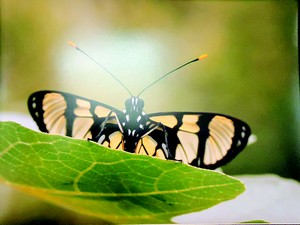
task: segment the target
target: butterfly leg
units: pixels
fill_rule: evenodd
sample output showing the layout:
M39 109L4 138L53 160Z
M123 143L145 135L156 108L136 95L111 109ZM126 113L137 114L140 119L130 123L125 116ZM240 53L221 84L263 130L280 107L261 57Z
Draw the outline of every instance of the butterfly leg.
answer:
M110 112L107 116L104 121L101 125L101 130L100 131L94 139L95 140L99 140L101 136L101 134L102 134L108 120L109 117L110 119L110 117L113 112L113 110L111 111ZM93 141L93 140L89 138L88 141Z
M164 125L161 123L153 121L150 122L152 123L148 123L146 129L144 130L148 131L142 135L141 139L146 136L149 135L151 136L151 134L154 130L154 134L158 129L159 135L165 135L162 137L156 137L160 140L158 141L159 145L159 149L160 147L163 151L166 158L167 159L173 159L173 157L169 149L168 140L167 135L168 137L168 134ZM161 133L162 131L163 133L163 134Z
M158 123L158 128L159 126L162 130L164 134L164 143L162 143L162 149L164 150L165 154L167 157L167 159L176 161L181 163L184 161L180 160L176 160L172 153L171 153L168 142L168 133L164 124L160 123Z
M164 143L162 143L162 146L161 146L167 157L167 159L172 159L174 158L171 153L169 149L168 140L168 134L165 127L162 123L158 123L158 126L163 130L164 136Z

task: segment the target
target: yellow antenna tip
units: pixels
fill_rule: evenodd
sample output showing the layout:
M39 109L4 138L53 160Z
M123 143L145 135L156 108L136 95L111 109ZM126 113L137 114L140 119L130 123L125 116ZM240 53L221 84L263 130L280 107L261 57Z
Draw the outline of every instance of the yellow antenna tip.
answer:
M78 48L76 44L74 42L70 41L68 41L68 44L73 47L77 49Z
M206 54L204 54L200 56L199 55L198 59L201 60L208 57L208 55Z

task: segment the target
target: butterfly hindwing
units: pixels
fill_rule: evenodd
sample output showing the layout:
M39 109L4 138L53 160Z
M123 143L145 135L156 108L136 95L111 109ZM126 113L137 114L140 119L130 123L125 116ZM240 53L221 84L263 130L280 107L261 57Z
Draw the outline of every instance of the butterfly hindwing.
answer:
M28 100L28 105L30 113L41 131L55 134L59 134L82 139L90 139L94 140L97 135L99 134L101 125L112 111L118 111L114 108L104 104L78 96L62 92L54 91L40 91L32 94Z
M167 149L167 145L165 139L165 134L163 130L159 128L157 128L151 132L147 135L141 138L136 148L135 154L139 154L148 155L157 157L163 159L174 159Z
M93 141L97 142L102 145L110 148L120 150L124 150L123 143L123 137L118 125L114 122L108 121L105 126L103 130L99 139L94 139Z
M174 159L199 167L213 169L225 164L234 158L246 145L251 132L249 126L242 121L232 117L220 114L208 113L195 113L173 112L171 113L161 113L149 114L150 119L156 122L162 123L165 127L167 134L167 139L169 150ZM161 142L156 145L160 146L166 142L161 134L161 138L156 137L156 142ZM148 136L152 136L151 132Z

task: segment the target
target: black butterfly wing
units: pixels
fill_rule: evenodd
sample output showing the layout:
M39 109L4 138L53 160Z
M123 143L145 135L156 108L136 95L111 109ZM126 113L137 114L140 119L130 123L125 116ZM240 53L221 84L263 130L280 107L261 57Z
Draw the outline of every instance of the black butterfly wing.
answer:
M251 132L249 126L242 121L229 116L219 114L207 113L194 113L173 112L169 113L160 113L150 114L148 124L156 126L152 123L160 123L165 126L165 130L160 126L143 136L139 141L135 149L135 153L149 155L167 159L172 159L179 160L198 167L213 169L225 164L234 158L246 145ZM28 100L29 111L36 122L41 131L55 134L59 134L82 139L90 139L110 148L124 150L123 136L116 115L122 113L110 106L78 96L63 92L53 91L39 91L31 95ZM100 136L98 135L105 122L105 125Z
M108 136L118 130L118 125L116 120L112 111L116 112L117 110L112 107L102 103L64 92L52 91L38 91L31 95L28 100L28 107L31 115L41 131L55 134L59 134L82 139L91 139L95 141L96 136L99 134L101 127L107 116L111 115L109 122L110 126L107 127L105 131Z
M150 119L156 122L162 123L165 127L167 134L167 138L169 150L172 156L175 160L179 160L185 163L202 168L214 169L227 163L233 159L238 153L244 149L247 144L251 131L249 126L244 122L238 119L226 115L210 113L170 112L172 113L159 113L149 114ZM165 144L165 140L162 129L155 132L149 133L149 135L155 142L156 149L161 149L163 144Z

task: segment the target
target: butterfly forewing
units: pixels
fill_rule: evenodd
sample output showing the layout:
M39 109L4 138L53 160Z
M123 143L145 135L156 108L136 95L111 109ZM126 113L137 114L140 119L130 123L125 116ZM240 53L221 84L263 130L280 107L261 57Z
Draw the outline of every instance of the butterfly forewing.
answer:
M225 164L234 158L246 145L251 132L249 126L242 121L226 115L210 113L195 113L174 112L170 113L161 113L149 114L150 119L161 123L166 127L168 144L169 150L174 159L199 167L213 169ZM160 140L160 145L165 142L163 138L159 139L157 137L155 141Z
M30 113L41 131L55 134L59 134L82 139L94 139L99 134L102 124L110 113L117 110L107 105L91 100L67 93L54 91L40 91L32 94L28 100L28 105ZM113 120L113 112L111 116ZM114 121L109 122L114 123Z

